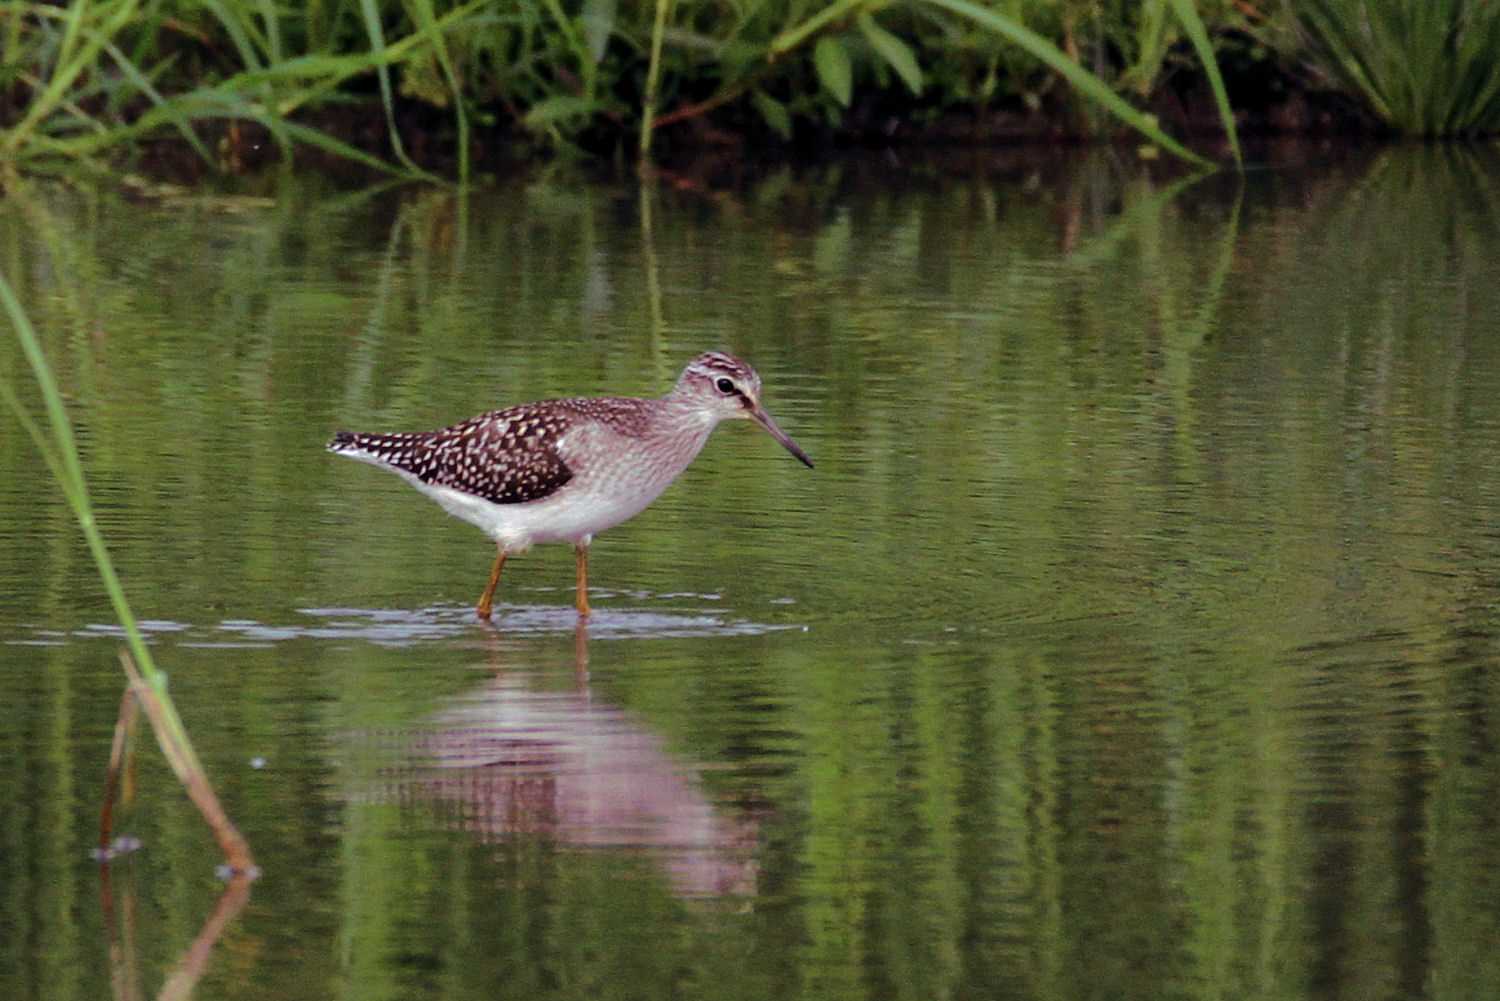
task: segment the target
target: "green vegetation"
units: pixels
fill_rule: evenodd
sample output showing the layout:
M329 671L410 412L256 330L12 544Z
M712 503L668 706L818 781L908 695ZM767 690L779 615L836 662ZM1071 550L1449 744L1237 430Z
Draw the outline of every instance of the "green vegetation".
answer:
M28 433L76 517L131 652L120 654L130 689L149 717L161 748L179 781L210 825L233 871L248 875L255 867L248 845L222 809L169 693L165 674L156 667L118 577L97 524L72 427L61 394L29 318L4 275L0 273L0 309L8 317L43 397L50 427L50 435L31 416L7 381L0 377L0 396ZM118 759L112 762L109 787L114 788ZM122 722L128 713L122 708Z
M1424 136L1469 135L1494 132L1500 124L1500 5L1462 0L1305 0L1291 5L1297 38L1289 45L1303 48L1311 65L1335 87L1360 99L1379 120L1402 133Z
M147 140L175 135L209 167L233 170L263 136L284 154L303 148L408 175L435 169L467 179L471 150L581 150L609 156L632 143L646 156L663 143L698 144L732 134L795 140L833 133L879 133L893 120L917 131L946 116L1004 111L1067 122L1070 131L1097 131L1105 121L1121 121L1164 150L1197 160L1141 109L1181 59L1208 78L1233 155L1238 155L1229 100L1214 59L1214 39L1241 22L1229 0L1093 0L978 2L947 0L727 3L692 2L621 5L614 0L477 0L441 8L430 0L277 6L256 0L183 4L162 0L108 0L102 3L12 3L0 9L0 158L35 169L60 159L102 161ZM384 121L383 138L369 135L370 119ZM1109 119L1081 115L1084 107L1107 111Z
M824 142L841 137L952 135L994 120L1037 133L1094 134L1126 126L1162 150L1188 160L1202 160L1162 128L1153 111L1181 105L1184 85L1210 103L1232 159L1239 160L1234 110L1244 111L1219 65L1228 55L1241 73L1269 75L1352 97L1395 131L1428 136L1470 135L1500 128L1500 7L1457 0L1282 0L1278 5L1211 0L790 0L668 0L626 5L614 0L359 1L280 6L257 0L187 4L169 0L79 1L64 5L19 2L0 6L0 161L34 171L62 161L116 162L148 141L173 137L211 169L235 172L270 149L333 156L404 176L470 178L474 155L491 162L545 152L578 152L607 157L735 142Z

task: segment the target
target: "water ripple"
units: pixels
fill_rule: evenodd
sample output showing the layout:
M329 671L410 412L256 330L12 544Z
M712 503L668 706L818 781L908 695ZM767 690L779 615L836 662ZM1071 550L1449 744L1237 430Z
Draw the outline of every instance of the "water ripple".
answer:
M336 607L296 609L299 619L280 622L265 622L252 619L226 619L214 624L195 624L159 619L142 621L139 625L148 641L159 642L169 638L173 645L192 648L225 649L262 648L293 640L354 641L397 647L464 638L479 632L497 632L504 635L535 635L574 632L579 619L572 608L551 605L509 604L497 607L493 623L479 622L468 605L446 604L414 609ZM596 608L587 623L591 639L664 638L759 635L806 626L763 623L734 617L718 609L695 608L664 610L636 607ZM63 645L74 641L101 639L124 640L124 630L115 624L91 623L67 632L34 627L29 634L3 641L8 645ZM714 596L678 594L666 597L712 600ZM631 594L634 600L651 600L651 595Z

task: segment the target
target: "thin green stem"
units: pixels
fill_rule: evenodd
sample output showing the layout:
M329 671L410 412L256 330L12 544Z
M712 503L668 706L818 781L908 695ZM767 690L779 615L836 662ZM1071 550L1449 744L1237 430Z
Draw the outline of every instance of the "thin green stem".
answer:
M164 688L166 679L156 668L130 608L96 523L72 427L50 367L45 358L34 330L7 280L0 273L0 305L11 320L26 359L41 390L52 433L52 451L62 487L84 534L117 617L126 633L127 642L144 675L154 684Z
M158 741L186 791L211 825L232 866L244 870L254 865L246 844L218 804L199 759L168 692L166 676L156 666L128 602L95 518L73 430L59 388L36 333L5 275L0 272L0 308L8 316L41 393L51 429L51 442L41 427L27 415L9 384L4 385L3 397L37 445L75 514L132 656L122 653L122 666L151 718Z
M639 140L639 156L643 162L649 160L652 145L653 125L660 83L662 43L673 0L656 0L647 78L642 105L642 119Z

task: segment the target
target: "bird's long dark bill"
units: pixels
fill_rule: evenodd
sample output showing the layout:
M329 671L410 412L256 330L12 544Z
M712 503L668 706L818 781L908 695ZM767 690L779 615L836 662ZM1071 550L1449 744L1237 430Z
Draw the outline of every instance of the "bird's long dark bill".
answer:
M756 403L750 410L750 416L794 456L808 467L813 469L814 463L795 441L781 429L770 415Z

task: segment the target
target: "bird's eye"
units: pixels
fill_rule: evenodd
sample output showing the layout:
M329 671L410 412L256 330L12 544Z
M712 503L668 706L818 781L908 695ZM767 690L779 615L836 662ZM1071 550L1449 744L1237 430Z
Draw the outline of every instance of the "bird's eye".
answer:
M733 382L729 378L721 377L716 380L715 385L716 390L724 395L731 395L736 392L736 388Z

